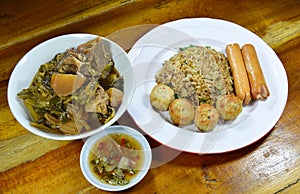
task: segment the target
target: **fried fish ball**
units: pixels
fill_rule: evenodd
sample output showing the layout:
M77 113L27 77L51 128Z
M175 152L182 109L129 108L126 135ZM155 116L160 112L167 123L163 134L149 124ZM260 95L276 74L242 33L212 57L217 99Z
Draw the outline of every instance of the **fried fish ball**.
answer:
M152 106L156 109L160 111L167 111L171 102L175 99L174 91L168 86L163 84L157 84L152 90L150 94L150 101Z
M195 112L194 108L190 101L184 98L180 98L182 99L176 99L171 102L169 108L169 113L170 117L174 124L178 125L179 126L184 126L193 123Z
M195 112L195 115L194 122L197 128L202 131L210 131L215 128L218 122L219 118L219 114L217 110L212 105L206 104L202 104L198 106Z
M228 94L217 99L216 106L217 111L219 112L221 118L225 120L233 120L241 113L242 109L242 101L236 96L232 94Z

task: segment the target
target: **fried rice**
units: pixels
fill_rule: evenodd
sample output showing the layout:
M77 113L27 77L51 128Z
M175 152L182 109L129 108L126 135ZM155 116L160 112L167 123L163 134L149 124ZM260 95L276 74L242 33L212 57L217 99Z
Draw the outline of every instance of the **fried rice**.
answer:
M170 86L179 98L186 98L190 99L193 105L196 106L200 104L205 103L214 105L218 97L233 93L233 82L228 61L224 54L209 47L197 46L192 45L180 49L178 53L173 56L168 60L164 62L163 66L156 75L156 82Z

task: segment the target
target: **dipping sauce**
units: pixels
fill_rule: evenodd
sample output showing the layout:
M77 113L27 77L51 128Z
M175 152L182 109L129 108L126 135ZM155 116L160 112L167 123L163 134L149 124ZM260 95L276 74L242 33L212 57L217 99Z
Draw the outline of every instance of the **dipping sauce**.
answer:
M142 147L138 141L133 137L127 134L115 133L117 134L110 134L102 138L95 143L90 152L88 159L90 163L89 165L91 170L98 179L103 182L112 185L125 185L129 183L131 179L135 177L135 176L141 169L143 165L144 159L144 150L142 150Z

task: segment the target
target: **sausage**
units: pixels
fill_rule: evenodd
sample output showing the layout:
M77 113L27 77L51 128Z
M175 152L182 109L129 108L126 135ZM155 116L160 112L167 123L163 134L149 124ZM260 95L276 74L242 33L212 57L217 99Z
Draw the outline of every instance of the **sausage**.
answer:
M251 94L253 99L263 99L267 98L270 94L259 62L254 46L250 44L245 44L242 48L242 54L248 77L250 84L251 90Z
M233 78L235 91L237 97L242 101L244 105L247 105L251 101L250 86L247 74L242 56L240 48L240 46L236 43L232 44L230 44L226 46L226 51L231 69L232 71Z

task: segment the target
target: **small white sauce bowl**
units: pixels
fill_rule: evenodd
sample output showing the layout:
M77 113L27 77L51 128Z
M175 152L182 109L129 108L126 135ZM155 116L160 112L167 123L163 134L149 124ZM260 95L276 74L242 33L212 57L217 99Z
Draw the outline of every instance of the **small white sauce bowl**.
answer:
M152 156L151 148L147 140L141 133L134 129L126 126L116 125L109 127L102 131L88 138L83 147L80 156L80 166L83 174L89 183L102 190L111 191L118 191L125 190L132 187L141 181L146 175L151 166ZM110 134L126 134L131 136L140 143L141 146L144 151L144 158L142 167L136 175L132 178L128 184L121 186L115 185L111 185L107 183L100 181L92 171L90 167L89 154L91 150L95 143L104 137Z

